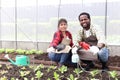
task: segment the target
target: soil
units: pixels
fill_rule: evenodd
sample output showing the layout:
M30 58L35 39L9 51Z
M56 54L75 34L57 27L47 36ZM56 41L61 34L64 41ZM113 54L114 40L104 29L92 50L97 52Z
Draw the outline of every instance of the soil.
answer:
M76 68L70 67L69 67L66 69L68 70L63 73L62 73L57 69L59 68L54 68L57 66L52 65L55 67L53 68L50 68L50 65L51 67L51 63L50 62L46 63L48 64L43 66L45 67L41 68L38 68L39 64L40 65L39 61L42 61L45 63L45 61L46 61L50 61L49 57L48 59L47 52L46 54L38 55L29 55L29 56L31 60L31 63L34 58L34 61L38 61L38 62L39 63L35 62L36 66L35 64L33 68L33 64L32 66L18 66L10 64L11 65L7 65L8 62L4 62L7 64L1 64L0 67L0 80L2 80L3 77L5 78L6 76L6 79L3 80L15 80L17 79L20 80L58 80L54 78L55 71L58 75L59 73L59 75L58 79L61 80L71 80L73 79L69 79L71 74L75 77L73 78L79 78L75 80L92 80L90 79L95 78L97 80L116 80L112 78L109 74L109 72L101 72L99 68L99 72L96 76L92 77L90 73L91 72L95 69L92 69L92 70L88 72L82 71L84 72L79 73L79 75L78 75L74 72ZM109 60L107 65L110 66L112 66L120 68L120 56L115 56L111 57L110 55ZM42 77L38 79L36 76L36 75L38 71L40 71L44 74L41 76ZM99 64L100 66L100 62L98 61L96 61L95 64ZM119 80L120 80L120 75L119 73L117 77L118 79ZM3 59L3 57L0 57L1 60L5 61L7 60ZM15 56L16 55L11 55L12 60ZM24 74L24 75L21 75L20 72L24 72ZM29 74L26 73L28 70L29 72ZM25 76L25 73L27 74ZM50 69L49 71L49 67ZM96 69L98 68L94 68Z

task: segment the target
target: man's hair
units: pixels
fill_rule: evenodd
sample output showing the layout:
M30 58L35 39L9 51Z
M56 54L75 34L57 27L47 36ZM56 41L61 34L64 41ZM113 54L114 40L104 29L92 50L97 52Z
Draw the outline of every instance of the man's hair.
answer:
M79 22L80 20L80 16L83 15L87 15L88 19L90 19L91 21L90 14L86 12L82 12L78 17Z
M67 20L63 18L61 18L58 22L58 28L59 26L62 22L65 22L67 25Z

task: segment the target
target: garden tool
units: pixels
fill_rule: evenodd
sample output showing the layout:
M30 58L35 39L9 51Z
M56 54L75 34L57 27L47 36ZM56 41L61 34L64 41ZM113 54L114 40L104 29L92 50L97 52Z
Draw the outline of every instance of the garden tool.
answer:
M30 63L29 57L24 55L17 55L15 59L17 61L15 62L11 59L10 58L8 54L7 53L4 57L8 59L13 65L22 66L28 66Z

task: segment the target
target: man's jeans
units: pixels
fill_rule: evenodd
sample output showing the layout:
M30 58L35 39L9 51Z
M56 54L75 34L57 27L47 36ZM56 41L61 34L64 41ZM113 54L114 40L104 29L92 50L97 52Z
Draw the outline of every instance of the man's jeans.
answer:
M100 51L98 53L98 57L101 62L107 62L108 61L109 51L108 49L104 47L105 48L100 49Z
M69 61L70 59L68 58L72 58L71 57L69 53L58 53L60 54L56 53L50 52L52 53L48 53L48 57L53 61L58 62L62 64L66 63L67 62L71 62Z

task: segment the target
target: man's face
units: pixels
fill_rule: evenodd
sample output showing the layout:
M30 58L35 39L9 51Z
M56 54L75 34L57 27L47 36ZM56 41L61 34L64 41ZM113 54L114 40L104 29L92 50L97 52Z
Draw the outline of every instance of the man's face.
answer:
M81 15L80 18L80 23L83 28L89 28L90 26L90 19L86 16L88 15Z

